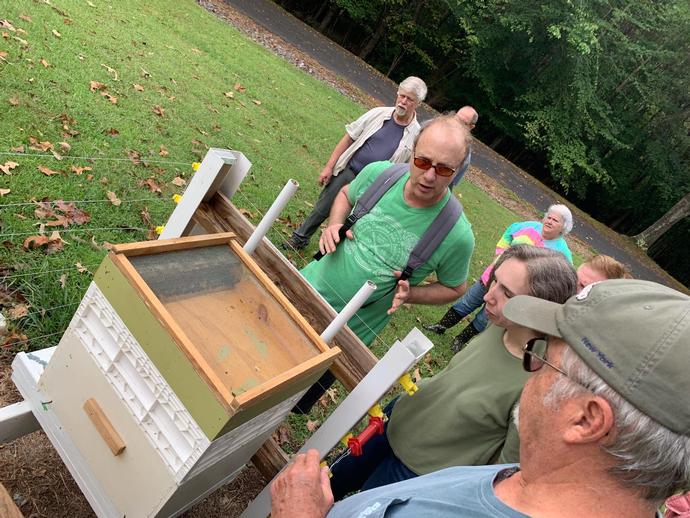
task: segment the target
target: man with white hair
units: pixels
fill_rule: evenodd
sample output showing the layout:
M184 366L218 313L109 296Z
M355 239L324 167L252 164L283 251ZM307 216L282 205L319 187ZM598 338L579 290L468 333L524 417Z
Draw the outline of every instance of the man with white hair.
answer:
M426 96L427 88L423 80L414 76L410 76L401 82L398 88L395 106L374 108L346 126L346 132L334 149L326 165L318 176L318 183L324 187L312 211L307 218L286 242L281 246L286 250L303 248L307 246L312 235L329 215L332 204L340 189L351 182L364 167L370 163L385 160L395 163L406 163L410 158L414 141L420 129L416 116L416 109Z
M459 516L519 518L532 517L593 518L619 516L629 518L660 516L656 511L666 498L690 487L690 375L690 296L649 281L618 279L593 284L561 305L526 295L514 296L504 307L504 315L517 324L539 331L544 337L528 341L525 347L524 368L532 373L522 392L519 409L520 465L460 466L357 494L333 506L326 469L320 470L315 449L297 458L294 464L281 474L272 487L273 517L322 517L362 516L375 517Z

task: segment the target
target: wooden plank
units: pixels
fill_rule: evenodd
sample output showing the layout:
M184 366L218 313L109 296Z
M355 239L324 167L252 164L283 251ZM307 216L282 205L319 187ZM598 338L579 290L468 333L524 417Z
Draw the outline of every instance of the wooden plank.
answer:
M268 240L264 239L253 254L253 258L265 273L281 290L301 313L317 332L322 332L335 316L335 312L307 282L296 269ZM334 342L341 350L341 354L336 359L330 370L341 382L347 390L352 390L373 366L377 361L376 356L346 327L336 335ZM244 242L252 232L254 228L231 202L224 195L217 193L208 204L201 204L194 217L196 222L210 232L220 232L233 231L240 242Z
M141 277L126 257L120 254L113 254L111 260L131 283L134 288L141 296L153 314L168 332L173 340L181 349L200 375L217 394L220 402L231 417L238 410L238 404L234 396L222 382L210 366L205 358L196 349L191 341Z
M189 249L224 244L235 238L235 234L231 232L211 235L192 236L181 238L161 239L157 240L132 243L119 244L114 246L112 250L113 253L120 253L126 256L132 256L149 255L172 251Z
M102 438L106 443L114 456L118 456L125 450L126 446L123 440L101 408L97 401L93 398L89 398L84 403L83 408L89 418Z
M244 250L234 238L230 243L230 246L247 267L264 286L283 307L290 316L300 327L312 341L322 352L326 352L330 350L330 346L325 343L303 316L251 257Z
M260 448L252 458L251 461L260 473L269 481L273 479L283 468L289 462L289 458L275 441L271 438Z
M7 491L4 486L0 482L0 516L4 518L23 518L24 515L22 514Z

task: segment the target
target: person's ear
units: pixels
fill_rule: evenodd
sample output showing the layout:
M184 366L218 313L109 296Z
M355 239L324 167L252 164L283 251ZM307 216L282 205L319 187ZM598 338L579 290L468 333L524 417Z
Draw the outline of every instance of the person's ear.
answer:
M564 432L564 439L567 443L574 444L592 443L602 441L606 444L613 440L615 420L612 407L608 401L601 397L590 395L585 395L571 399L568 403L566 415L567 419L566 428Z

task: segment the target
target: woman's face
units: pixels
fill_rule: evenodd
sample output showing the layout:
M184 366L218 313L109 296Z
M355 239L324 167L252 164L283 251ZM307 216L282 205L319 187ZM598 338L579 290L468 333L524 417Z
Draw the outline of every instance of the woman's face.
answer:
M486 313L491 322L501 327L506 328L516 325L503 316L503 307L509 299L516 295L529 295L528 278L528 271L525 263L511 257L501 264L496 270L494 274L495 280L491 283L485 296L484 297Z
M564 221L560 214L553 212L547 213L542 222L543 223L542 232L542 236L545 240L549 240L554 239L561 235L564 225Z

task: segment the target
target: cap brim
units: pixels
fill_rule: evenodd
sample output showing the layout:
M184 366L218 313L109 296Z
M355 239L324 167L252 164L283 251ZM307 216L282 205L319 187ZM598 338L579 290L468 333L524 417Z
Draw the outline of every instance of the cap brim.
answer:
M510 299L505 305L503 309L503 313L505 317L513 322L528 328L539 331L551 336L561 337L561 334L557 327L556 318L557 311L562 307L562 305L549 301L526 295L519 295Z

